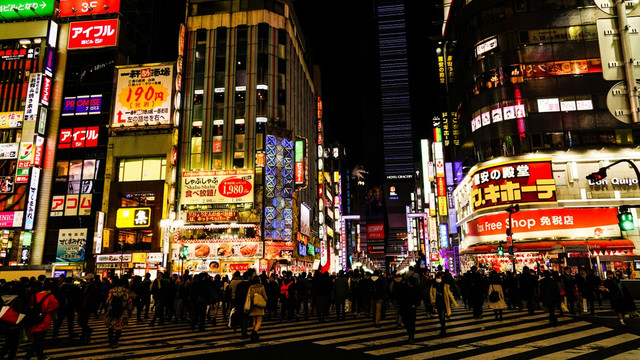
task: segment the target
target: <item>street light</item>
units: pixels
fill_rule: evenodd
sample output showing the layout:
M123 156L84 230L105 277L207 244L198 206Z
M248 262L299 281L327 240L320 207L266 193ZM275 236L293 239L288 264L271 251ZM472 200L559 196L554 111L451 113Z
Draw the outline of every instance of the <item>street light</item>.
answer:
M633 169L635 173L638 180L640 181L640 172L635 164L631 161L627 159L623 159L615 162L607 166L601 168L596 172L594 172L586 176L586 179L593 182L602 180L607 177L607 170L611 167L620 163L625 162L629 164Z
M163 219L160 221L160 225L165 231L164 235L163 248L163 253L168 254L170 249L170 243L171 235L177 230L183 227L185 224L184 220L178 219ZM182 268L183 262L182 260L181 267L181 274L183 270Z

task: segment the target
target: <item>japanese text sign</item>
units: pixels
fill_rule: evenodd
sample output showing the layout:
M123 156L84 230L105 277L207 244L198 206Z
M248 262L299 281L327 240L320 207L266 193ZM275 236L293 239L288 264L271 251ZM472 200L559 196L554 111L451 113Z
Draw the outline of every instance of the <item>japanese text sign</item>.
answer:
M181 205L207 204L221 204L252 203L254 200L254 171L249 169L238 169L234 170L206 171L197 171L183 172L182 178L181 197Z
M144 207L142 208L121 208L117 210L116 217L116 228L134 228L149 227L151 224L151 208Z
M471 174L471 191L469 200L474 212L478 210L506 204L517 203L542 202L556 202L556 187L550 160L540 161L511 162L478 169Z
M43 78L43 73L31 73L29 79L29 84L27 90L27 94L25 102L24 119L26 121L30 121L37 120L38 116L38 103L39 105Z
M131 123L140 125L153 123L163 125L171 125L171 109L173 89L173 64L166 65L118 68L117 73L116 98L113 112L114 116L112 123L115 126Z
M0 16L5 20L10 20L41 17L48 17L53 14L54 6L54 0L0 0Z
M70 24L68 44L68 49L77 49L96 48L113 46L117 45L118 33L118 19L107 19L105 20L96 20L77 22L73 22Z
M61 262L79 262L84 261L86 248L87 236L88 228L79 228L77 229L60 229L59 232L56 256L56 261Z

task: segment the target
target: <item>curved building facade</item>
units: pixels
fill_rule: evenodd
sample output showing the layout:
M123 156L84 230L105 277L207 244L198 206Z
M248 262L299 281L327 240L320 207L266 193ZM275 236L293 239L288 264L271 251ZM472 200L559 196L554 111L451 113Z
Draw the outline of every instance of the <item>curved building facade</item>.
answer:
M617 218L618 206L634 204L638 196L637 176L626 161L637 159L638 126L619 121L607 107L607 95L617 81L607 81L608 62L603 70L597 24L598 18L613 17L594 5L593 1L468 1L452 3L445 29L443 51L453 59L452 71L447 72L449 112L456 112L462 128L460 146L452 145L448 152L465 170L465 177L456 189L455 197L464 263L504 270L513 266L513 258L497 255L497 248L502 244L506 255L511 244L506 229L511 227L516 268L520 269L525 265L539 269L563 266L597 266L599 270L633 267L633 250L638 244L636 231L620 231ZM587 175L609 165L608 180L600 182L586 180ZM518 220L524 220L524 227L518 227ZM511 223L507 209L512 209ZM514 212L516 204L521 211Z

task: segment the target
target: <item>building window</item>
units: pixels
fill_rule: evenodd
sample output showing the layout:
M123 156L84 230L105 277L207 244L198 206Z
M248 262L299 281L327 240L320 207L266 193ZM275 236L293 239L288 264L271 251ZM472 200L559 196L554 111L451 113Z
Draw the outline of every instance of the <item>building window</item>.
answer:
M165 180L166 166L166 158L162 157L155 157L153 158L138 158L120 159L119 166L119 182L140 181L144 181Z

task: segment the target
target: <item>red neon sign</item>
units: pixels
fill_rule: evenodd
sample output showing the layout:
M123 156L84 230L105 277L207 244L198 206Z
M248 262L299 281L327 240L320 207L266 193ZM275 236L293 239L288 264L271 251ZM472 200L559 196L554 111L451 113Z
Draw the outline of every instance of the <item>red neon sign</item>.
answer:
M60 17L80 16L89 15L93 15L119 12L120 4L120 0L60 0L59 13Z
M72 22L70 25L68 43L68 49L79 49L96 48L114 46L117 44L118 34L118 19L107 19L105 20L95 20L79 22Z

